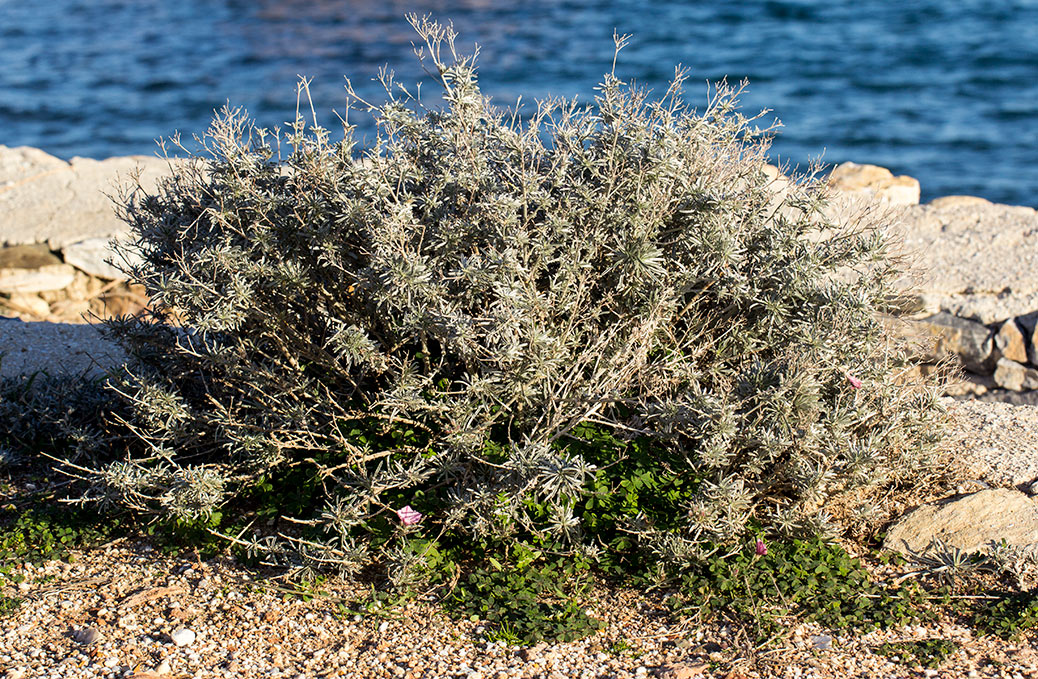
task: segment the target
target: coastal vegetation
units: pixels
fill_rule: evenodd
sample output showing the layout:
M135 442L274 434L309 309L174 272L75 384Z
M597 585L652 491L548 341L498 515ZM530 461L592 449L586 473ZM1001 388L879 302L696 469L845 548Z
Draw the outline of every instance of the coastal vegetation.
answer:
M242 110L224 109L196 150L155 193L132 192L121 206L142 259L126 271L151 297L147 314L105 322L132 360L103 381L6 382L1 400L3 459L8 466L47 464L72 476L75 503L141 522L159 544L234 551L243 563L276 567L305 583L333 574L370 578L380 601L435 591L451 614L486 620L498 638L519 643L578 638L601 626L585 605L596 578L670 591L675 614L738 623L755 643L771 643L798 617L840 630L896 625L926 614L953 589L878 582L847 545L867 554L892 504L938 474L941 410L934 385L907 379L912 363L880 323L899 269L881 218L865 211L849 222L830 217L825 189L808 174L780 184L767 169L769 136L738 110L739 88L719 83L702 111L683 100L684 70L658 98L607 73L592 105L552 98L530 109L496 109L479 88L474 56L459 55L451 26L411 17L424 46L419 53L443 97L440 107L383 71L387 100L368 103L347 87L354 111L373 114L380 134L362 150L345 115L341 142L315 120L300 84L301 112L285 131L256 129ZM12 513L0 544L14 556L29 543L53 543L49 522L21 509ZM992 608L992 631L1013 630L1034 617L1034 601L1015 600ZM930 659L948 654L943 647L889 650Z

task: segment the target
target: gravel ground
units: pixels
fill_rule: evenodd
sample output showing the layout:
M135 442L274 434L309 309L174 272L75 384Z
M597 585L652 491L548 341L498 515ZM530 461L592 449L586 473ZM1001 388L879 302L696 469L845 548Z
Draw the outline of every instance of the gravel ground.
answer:
M123 540L76 554L73 561L19 566L24 582L5 585L0 594L26 600L13 615L0 619L0 677L7 679L55 679L116 678L157 679L370 677L496 679L519 677L640 677L752 679L758 678L913 677L1038 677L1038 637L1032 634L1013 642L978 635L952 619L855 636L832 636L811 624L795 627L786 646L758 652L742 643L731 628L675 621L659 596L601 585L587 603L590 612L608 624L602 632L578 642L520 648L488 641L480 621L449 619L435 602L420 600L379 614L356 615L347 605L362 598L366 585L343 581L321 587L327 594L308 599L287 593L279 582L222 557L207 561L163 555L141 541ZM974 402L948 402L952 423L948 441L958 452L963 482L1005 486L1038 473L1038 408ZM906 666L874 652L883 642L950 639L961 645L937 670Z
M78 554L73 563L54 562L21 570L28 580L17 588L26 601L15 615L5 619L0 638L0 670L7 679L155 678L318 677L457 677L466 679L612 677L723 677L727 679L837 677L1038 677L1038 645L1033 637L1014 642L976 635L966 627L945 621L852 637L832 636L808 624L794 629L787 645L752 656L722 627L700 627L674 622L659 599L632 591L601 588L588 607L609 624L600 634L578 642L520 648L486 641L480 622L450 620L432 603L415 602L382 615L342 613L337 600L359 597L362 588L348 582L327 587L329 594L306 601L280 591L277 581L260 579L225 559L202 561L162 556L143 544L123 543ZM946 638L962 645L937 671L902 665L873 652L883 642Z

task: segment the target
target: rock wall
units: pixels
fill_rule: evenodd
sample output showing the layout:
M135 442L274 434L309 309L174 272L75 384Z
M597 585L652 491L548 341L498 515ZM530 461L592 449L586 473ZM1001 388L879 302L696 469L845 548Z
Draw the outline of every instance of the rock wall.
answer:
M904 295L899 318L890 322L891 329L914 339L921 359L934 363L951 358L963 367L963 377L949 385L949 395L1038 406L1038 212L1030 207L999 205L978 197L949 195L919 206L918 182L908 177L895 177L885 168L847 163L834 169L829 184L847 197L883 204L896 210L895 228L901 242L901 254L912 267L898 284Z
M898 284L903 294L899 316L889 318L891 330L915 339L920 357L935 364L950 357L962 364L965 376L948 386L951 395L1038 405L1038 214L1033 208L997 205L977 197L949 196L919 206L919 181L876 166L846 163L834 169L828 181L836 192L835 215L865 207L889 210L905 257L914 266ZM150 192L171 169L166 159L138 156L99 161L75 158L68 163L31 147L10 148L0 145L0 316L77 324L91 319L138 313L149 303L142 289L123 281L111 243L128 239L127 226L116 217L112 195L135 182ZM776 168L771 168L777 191L788 181Z

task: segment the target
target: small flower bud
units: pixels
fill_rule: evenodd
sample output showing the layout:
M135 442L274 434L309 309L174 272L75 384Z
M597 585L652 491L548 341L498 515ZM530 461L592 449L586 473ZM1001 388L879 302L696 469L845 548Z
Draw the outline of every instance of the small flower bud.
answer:
M403 525L408 526L416 524L420 522L423 516L422 514L412 509L409 505L400 509L396 512L399 519Z

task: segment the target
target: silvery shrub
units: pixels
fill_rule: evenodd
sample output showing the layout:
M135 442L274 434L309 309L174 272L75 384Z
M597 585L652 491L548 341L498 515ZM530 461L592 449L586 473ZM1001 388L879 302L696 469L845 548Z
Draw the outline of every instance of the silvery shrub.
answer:
M592 104L550 98L530 110L495 108L479 89L474 57L458 54L451 26L411 17L425 44L419 53L443 95L436 107L383 72L386 100L370 104L347 86L353 107L373 114L379 134L362 150L346 120L342 142L302 115L281 132L257 129L241 110L226 109L216 118L194 159L172 163L174 172L157 193L128 195L123 208L142 260L127 271L152 297L150 317L110 321L108 328L134 358L115 387L133 408L125 422L143 445L140 452L98 468L92 496L183 520L202 518L230 503L257 480L309 469L320 504L276 535L237 537L276 562L350 572L376 561L399 575L421 565L422 554L407 545L449 533L474 540L531 534L594 555L578 507L596 467L566 446L576 427L592 425L621 438L647 437L666 453L658 462L697 481L675 531L635 519L628 528L641 544L674 563L702 558L706 548L744 537L750 525L777 534L834 534L860 518L883 514L883 495L920 477L929 464L939 410L933 390L902 379L909 366L878 320L897 273L884 220L866 211L849 220L831 218L825 188L810 175L781 182L766 166L770 132L738 112L739 89L717 84L703 110L692 109L682 97L683 70L660 98L606 75Z

